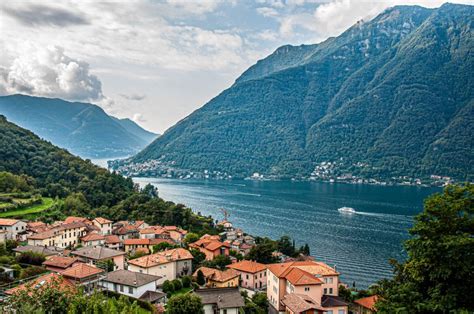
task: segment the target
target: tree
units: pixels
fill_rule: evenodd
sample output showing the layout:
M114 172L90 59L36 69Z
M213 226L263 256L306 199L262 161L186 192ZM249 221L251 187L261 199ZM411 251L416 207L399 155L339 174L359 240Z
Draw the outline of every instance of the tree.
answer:
M43 254L34 252L32 251L27 251L22 253L16 257L16 261L21 264L29 264L34 265L41 266L44 261L45 261L45 257Z
M267 264L273 263L278 261L273 255L274 250L275 252L275 245L269 241L263 241L263 242L256 245L257 246L252 247L249 253L245 257L245 259L249 260L253 260L260 263Z
M158 244L153 246L153 252L160 252L169 249L179 247L176 245L174 245L167 242L162 242Z
M200 270L198 270L197 274L197 278L196 282L201 286L205 285L206 281L205 277L202 271Z
M198 240L199 240L199 235L195 233L189 232L191 233L188 233L185 237L183 241L187 244L195 242Z
M172 282L174 289L174 291L178 291L182 289L183 287L182 283L180 279L174 279Z
M447 186L442 194L436 194L425 200L424 211L416 217L414 227L410 230L411 238L404 243L409 257L402 263L391 261L394 266L394 279L381 281L379 291L382 297L376 307L382 312L397 312L409 311L413 313L441 313L465 311L474 311L474 253L474 198L474 185L468 184L462 186Z
M140 192L148 196L153 198L157 198L158 196L158 189L153 185L149 183L145 186L144 187Z
M169 295L171 295L175 290L174 291L174 286L171 281L167 280L166 279L163 283L162 290Z
M295 255L295 251L294 242L292 242L290 237L288 236L282 236L277 242L278 247L277 247L280 252L288 256L293 256Z
M227 265L231 264L232 262L229 256L220 254L222 255L217 255L212 261L208 261L207 264L208 267L217 268L221 269L221 270L225 269Z
M166 314L187 314L191 313L196 314L204 314L204 310L202 302L200 297L194 294L188 293L189 294L184 294L172 296L169 300L167 304L167 309Z
M193 257L192 266L193 269L192 270L193 272L202 265L206 258L205 254L199 250L197 249L193 248L189 250Z
M181 278L182 286L185 288L187 288L191 286L192 280L190 276L184 276Z

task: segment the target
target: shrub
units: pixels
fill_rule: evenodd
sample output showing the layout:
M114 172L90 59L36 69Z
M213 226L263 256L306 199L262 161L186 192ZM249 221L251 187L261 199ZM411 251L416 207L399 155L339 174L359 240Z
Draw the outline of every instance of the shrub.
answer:
M165 280L162 287L163 292L167 293L171 293L174 292L174 286L171 281L167 280Z
M190 276L185 276L181 279L182 285L183 287L187 288L191 286L191 284L192 280Z
M176 279L172 281L173 287L174 285L174 290L177 291L183 288L183 286L181 280L177 279Z

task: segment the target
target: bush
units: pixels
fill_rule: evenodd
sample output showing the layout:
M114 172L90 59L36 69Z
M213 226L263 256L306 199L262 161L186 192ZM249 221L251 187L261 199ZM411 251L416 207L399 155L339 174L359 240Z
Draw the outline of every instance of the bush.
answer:
M168 294L174 292L174 286L171 281L167 280L165 281L164 282L162 288L163 292L168 293Z
M29 251L21 253L19 256L16 257L16 261L21 264L28 264L40 266L45 261L45 257L43 254L37 253L30 251Z
M191 285L192 280L190 276L185 276L181 278L182 285L185 289L186 288L190 287Z
M20 277L20 279L24 279L42 274L43 273L47 272L47 269L43 267L33 266L32 266L21 270Z
M10 265L12 263L13 259L11 257L7 256L0 256L0 264L5 264Z
M177 291L183 288L183 286L181 280L177 279L176 279L172 281L173 287L174 285L174 290Z

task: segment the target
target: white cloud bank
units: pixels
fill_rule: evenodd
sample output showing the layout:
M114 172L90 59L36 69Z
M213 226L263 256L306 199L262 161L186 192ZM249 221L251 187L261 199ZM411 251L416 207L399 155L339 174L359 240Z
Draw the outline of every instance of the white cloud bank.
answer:
M14 59L9 67L0 68L0 93L5 94L22 93L39 96L52 97L58 97L70 100L87 101L101 101L105 98L102 92L102 84L98 77L90 73L88 63L74 59L66 55L63 48L56 46L52 46L42 49L35 49L31 47L23 53Z

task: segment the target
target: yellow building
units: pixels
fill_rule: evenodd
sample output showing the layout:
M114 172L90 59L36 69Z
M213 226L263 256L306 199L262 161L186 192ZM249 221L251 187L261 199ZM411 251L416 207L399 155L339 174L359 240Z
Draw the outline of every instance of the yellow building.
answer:
M216 269L205 267L201 267L197 269L193 275L196 279L198 271L202 272L206 280L206 286L210 288L239 287L239 281L240 273L233 269L228 269L223 271Z

